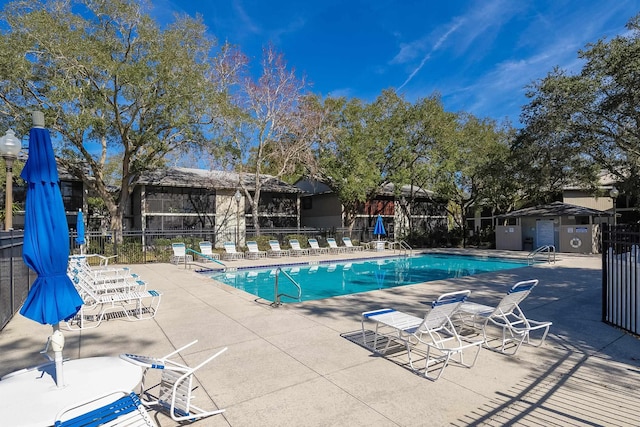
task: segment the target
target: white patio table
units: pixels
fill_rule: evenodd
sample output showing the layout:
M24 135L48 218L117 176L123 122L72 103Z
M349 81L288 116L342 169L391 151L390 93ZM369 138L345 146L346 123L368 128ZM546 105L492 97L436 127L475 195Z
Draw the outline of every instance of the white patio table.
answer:
M134 390L142 378L142 369L117 357L94 357L63 361L64 387L58 388L55 382L55 366L54 362L32 369L27 369L6 375L0 381L0 424L8 426L39 427L52 426L59 411L73 404L116 390ZM96 408L111 402L107 400L96 401Z

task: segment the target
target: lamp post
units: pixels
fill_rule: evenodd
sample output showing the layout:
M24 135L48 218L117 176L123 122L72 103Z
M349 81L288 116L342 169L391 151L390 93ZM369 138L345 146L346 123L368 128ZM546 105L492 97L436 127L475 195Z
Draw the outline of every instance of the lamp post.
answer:
M617 198L619 195L619 191L614 187L612 187L609 193L613 203L613 226L617 225L616 210Z
M13 188L12 181L13 177L12 170L13 163L21 149L21 144L20 140L16 138L13 130L9 129L4 136L0 138L0 155L4 158L6 167L6 190L5 213L5 230L7 231L13 228L12 217L13 193Z
M242 196L242 195L239 190L236 190L235 195L234 193L234 198L236 202L236 248L239 244L239 231L240 209L240 203Z

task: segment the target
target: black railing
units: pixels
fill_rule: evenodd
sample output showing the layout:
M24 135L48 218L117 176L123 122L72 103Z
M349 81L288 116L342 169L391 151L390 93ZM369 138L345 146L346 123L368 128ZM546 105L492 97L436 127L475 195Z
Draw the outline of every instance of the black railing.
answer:
M640 336L640 224L630 224L611 226L603 224L602 269L602 321L618 327Z
M128 264L162 262L168 262L173 254L171 244L177 242L185 243L188 248L199 250L198 242L203 241L217 242L215 230L183 230L125 230L122 235L122 240L114 238L114 234L110 232L87 232L85 236L86 244L81 247L75 241L75 231L70 234L71 253L97 254L108 257L113 257L109 263ZM287 247L287 236L300 235L317 238L320 242L326 246L326 237L333 237L340 242L343 236L347 236L356 241L368 241L376 238L369 232L354 229L350 232L344 228L321 229L309 228L261 228L260 232L261 236L269 236L278 240ZM239 234L239 240L243 242L258 239L255 230L248 228L244 234ZM236 234L228 238L235 243ZM94 258L93 262L99 262L98 258ZM244 245L239 244L239 249Z
M159 262L168 262L173 254L171 243L182 242L190 249L199 251L199 241L217 242L216 233L212 230L127 230L122 233L122 239L116 239L113 233L92 231L85 234L85 244L81 246L75 242L75 231L70 231L70 254L97 254L108 258L110 264L137 264ZM22 305L36 276L22 261L23 231L14 231L4 232L0 231L0 330L7 324ZM343 236L348 236L357 241L367 241L373 238L370 231L356 230L349 231L343 228L322 229L300 228L285 229L281 228L262 228L260 235L277 238L283 245L288 246L287 236L300 235L316 238L326 247L326 237L333 237L340 241ZM245 234L240 236L241 241L253 240L257 238L255 230L247 229ZM104 258L90 257L88 261L97 264Z
M22 256L23 240L24 236L22 231L2 231L0 234L0 330L7 324L22 305L25 300L31 285L35 279L36 275L23 263Z

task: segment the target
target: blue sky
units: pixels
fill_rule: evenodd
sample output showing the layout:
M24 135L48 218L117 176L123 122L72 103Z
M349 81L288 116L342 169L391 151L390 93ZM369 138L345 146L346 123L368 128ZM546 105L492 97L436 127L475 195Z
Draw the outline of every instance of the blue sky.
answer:
M480 117L509 118L517 127L521 107L526 103L525 86L544 76L556 66L575 72L582 68L576 52L602 37L610 38L626 32L624 24L640 10L640 0L461 0L457 1L393 0L350 1L346 0L305 1L277 0L221 0L205 1L183 0L152 0L153 14L161 21L169 19L173 12L200 13L211 31L218 39L236 44L255 62L259 62L262 46L271 41L284 54L289 66L304 74L313 85L312 90L323 95L355 97L372 102L384 89L394 88L410 101L439 92L448 111L468 111Z

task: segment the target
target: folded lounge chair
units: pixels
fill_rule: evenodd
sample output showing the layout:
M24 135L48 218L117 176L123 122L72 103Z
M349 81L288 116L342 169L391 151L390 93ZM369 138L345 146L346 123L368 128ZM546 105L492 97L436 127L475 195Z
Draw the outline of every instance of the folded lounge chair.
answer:
M301 248L299 241L296 239L291 239L290 238L289 243L291 247L290 254L294 256L298 256L309 255L309 249L305 249Z
M248 250L246 254L246 258L249 259L257 259L261 258L266 257L267 253L266 251L263 251L259 249L258 244L256 241L248 241L246 242Z
M290 256L290 251L281 249L280 245L278 240L270 240L269 243L271 250L268 251L267 254L270 257L275 257Z
M143 378L140 391L141 401L146 406L157 406L168 411L172 419L179 422L190 421L224 412L225 409L206 410L194 405L192 392L194 388L193 380L196 372L211 361L226 351L227 346L193 368L171 359L181 351L198 342L196 340L163 357L158 358L131 354L121 354L121 358L144 368ZM162 370L160 383L151 387L145 384L149 380L148 376L155 370ZM157 387L157 395L152 394Z
M314 238L309 238L308 242L310 246L310 254L313 255L325 254L329 252L330 248L324 247L320 247L318 241Z
M331 253L342 253L346 252L346 248L344 246L342 247L338 246L336 241L335 238L326 238L328 245L329 243L329 248Z
M222 256L223 261L224 260L234 260L243 259L244 257L244 253L242 252L238 252L234 243L232 242L225 242L224 245L225 252Z
M353 252L356 251L360 251L364 249L364 247L362 246L354 246L350 238L351 237L343 237L342 239L345 247L347 251Z
M365 321L374 321L376 326L371 350L385 355L392 341L406 345L410 368L431 380L438 380L454 355L458 355L458 363L469 368L475 365L483 340L471 341L459 335L454 326L451 319L471 292L467 290L442 295L432 303L431 308L423 318L418 317L388 308L364 312L361 318L363 341L368 347L364 325ZM463 359L463 350L476 347L475 354L471 363L466 364ZM416 355L422 356L424 360L424 370L416 367ZM382 350L378 350L378 342L382 337L386 344ZM430 368L435 365L441 365L434 375L430 375Z
M542 322L529 319L525 316L519 305L530 293L538 283L538 279L525 281L519 282L512 286L497 306L494 307L470 302L466 302L461 305L458 315L464 324L473 326L482 330L485 347L513 356L518 350L523 342L538 346L542 345L553 322ZM495 327L501 330L501 338L489 336L488 329ZM542 334L537 343L531 343L530 334L538 331ZM497 341L497 345L492 344Z

